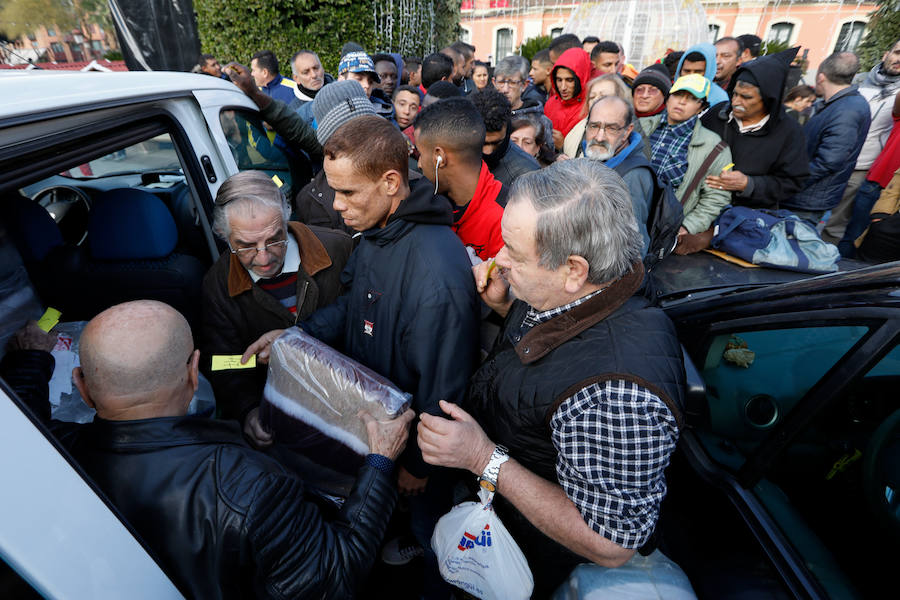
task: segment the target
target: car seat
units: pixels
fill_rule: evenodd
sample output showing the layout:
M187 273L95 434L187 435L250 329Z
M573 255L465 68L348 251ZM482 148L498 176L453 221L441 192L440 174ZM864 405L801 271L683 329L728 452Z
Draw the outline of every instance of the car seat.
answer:
M34 201L17 193L3 199L0 205L0 215L10 238L21 257L29 278L39 297L46 306L51 306L66 314L67 320L83 318L78 291L79 276L84 264L84 252L79 247L66 243L58 226L47 210Z
M171 213L160 199L146 191L130 188L120 188L103 192L95 198L91 211L88 228L89 258L86 272L84 293L90 295L96 313L117 303L140 299L151 299L165 302L180 311L193 326L197 325L200 312L202 280L206 269L197 257L175 252L178 239L178 231Z

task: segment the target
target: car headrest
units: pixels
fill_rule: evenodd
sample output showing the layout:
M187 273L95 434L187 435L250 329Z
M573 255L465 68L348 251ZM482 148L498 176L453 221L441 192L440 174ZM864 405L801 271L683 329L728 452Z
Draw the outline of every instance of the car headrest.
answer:
M13 241L26 263L38 262L44 259L51 250L64 244L64 240L58 226L47 210L32 200L20 194L16 194L2 201L3 217Z
M151 193L134 188L121 188L104 192L96 197L90 212L88 231L92 258L104 260L132 260L165 258L173 252L178 238L177 230L173 217L163 202Z

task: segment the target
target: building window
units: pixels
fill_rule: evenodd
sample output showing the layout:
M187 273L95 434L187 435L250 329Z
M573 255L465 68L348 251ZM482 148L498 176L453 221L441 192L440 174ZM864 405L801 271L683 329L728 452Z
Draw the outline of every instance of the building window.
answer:
M502 28L497 30L496 35L496 52L495 61L501 60L507 56L511 55L513 51L513 30L509 28Z
M790 43L791 38L794 27L793 23L781 22L772 25L770 29L769 40L774 42L786 44Z
M563 34L563 28L561 27L553 27L550 32L550 36L551 38L555 38Z
M720 35L720 25L710 24L708 26L708 39L710 43L713 43L719 39Z
M834 48L834 52L840 52L845 51L854 52L859 44L864 33L866 22L854 21L842 25L836 44Z

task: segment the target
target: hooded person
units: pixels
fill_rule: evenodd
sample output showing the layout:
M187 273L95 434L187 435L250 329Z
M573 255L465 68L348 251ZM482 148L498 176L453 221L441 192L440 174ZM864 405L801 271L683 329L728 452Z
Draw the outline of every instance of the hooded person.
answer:
M557 148L562 148L564 138L575 125L584 118L583 107L587 93L587 83L590 78L592 66L588 55L579 47L567 49L559 58L550 73L551 95L544 107L544 114L552 121L554 142Z
M744 64L737 69L729 87L731 101L709 110L701 119L704 126L721 136L731 149L734 169L709 178L710 186L731 192L731 205L758 208L775 208L798 192L808 174L808 160L802 128L795 119L787 117L783 104L784 87L790 64L800 48L794 48L777 54L764 56Z
M716 71L716 49L714 45L710 43L701 43L688 48L684 53L678 63L674 79L683 75L682 70L686 61L692 53L699 53L704 57L705 65L705 70L702 74L711 82L708 101L710 107L715 107L720 103L728 101L729 96L722 87L714 82Z

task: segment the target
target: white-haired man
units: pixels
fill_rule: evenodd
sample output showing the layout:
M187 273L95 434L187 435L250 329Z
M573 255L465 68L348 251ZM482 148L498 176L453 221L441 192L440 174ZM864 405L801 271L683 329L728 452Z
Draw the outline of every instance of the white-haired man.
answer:
M497 491L494 507L528 559L535 581L534 597L546 598L574 567L585 560L609 567L622 565L651 538L666 489L664 471L678 438L684 381L682 352L669 318L635 293L642 284L641 240L631 209L631 198L621 179L597 161L575 158L520 177L513 186L501 224L505 246L496 257L497 270L488 261L474 268L476 286L485 302L506 319L494 349L471 380L464 408L442 401L449 419L423 414L418 429L418 442L426 462L468 470L479 476L483 486Z

